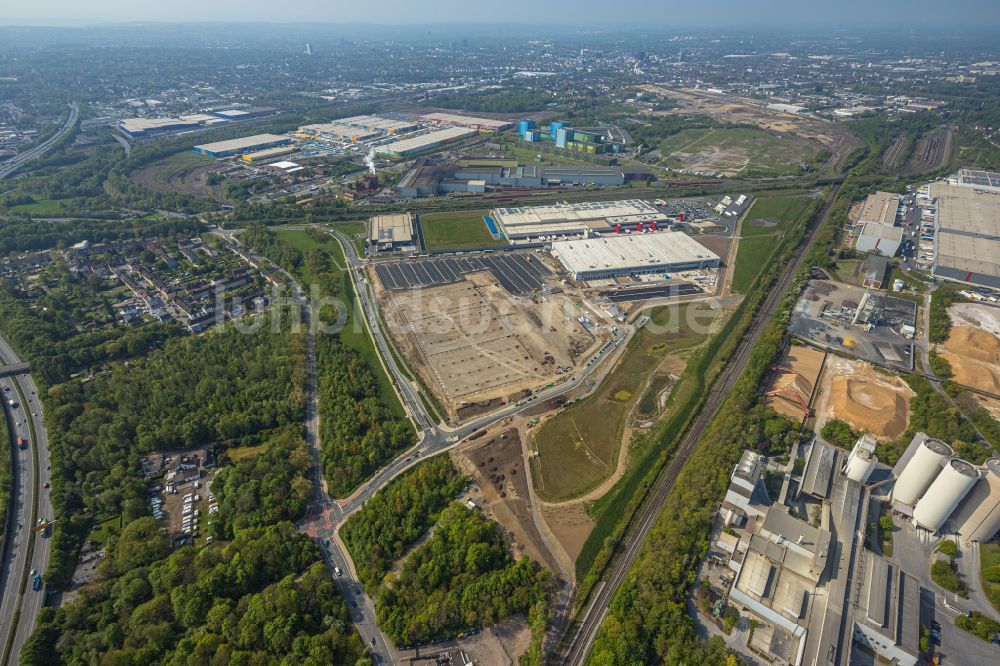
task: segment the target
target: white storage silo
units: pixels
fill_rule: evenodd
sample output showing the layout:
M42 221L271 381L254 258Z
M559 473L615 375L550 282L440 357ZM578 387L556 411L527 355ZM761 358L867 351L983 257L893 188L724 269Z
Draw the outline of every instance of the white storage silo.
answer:
M990 540L1000 529L1000 459L992 459L987 462L979 480L963 501L951 518L952 525L956 527L963 540L970 542L977 541L982 543Z
M941 471L943 463L954 454L950 446L938 440L928 438L921 442L898 478L892 492L892 501L911 506L924 494Z
M866 483L879 460L874 454L878 443L876 439L868 434L863 434L852 449L844 466L843 473L850 479L862 484Z
M876 466L877 458L866 449L858 449L849 456L844 472L847 477L862 484L866 483Z
M979 469L967 462L953 457L944 467L915 507L913 514L914 521L920 526L936 532L944 523L977 482L980 476Z

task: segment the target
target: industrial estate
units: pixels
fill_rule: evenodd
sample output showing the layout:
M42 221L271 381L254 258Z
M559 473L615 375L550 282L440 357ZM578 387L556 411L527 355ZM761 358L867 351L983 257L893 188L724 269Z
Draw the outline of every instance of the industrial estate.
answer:
M101 27L70 33L0 29L0 170L0 371L9 454L1 462L0 664L506 664L987 665L1000 661L1000 146L995 43L978 39L767 36L646 32L461 35L461 29L330 29L246 24L239 35L198 26ZM147 46L142 76L131 69L138 38Z

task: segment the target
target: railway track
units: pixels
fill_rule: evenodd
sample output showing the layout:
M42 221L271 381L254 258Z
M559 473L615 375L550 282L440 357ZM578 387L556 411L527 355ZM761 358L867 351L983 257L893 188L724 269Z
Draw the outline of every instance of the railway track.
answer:
M630 571L676 480L706 428L716 414L743 371L765 328L787 291L833 202L839 193L842 184L837 184L825 203L811 222L810 226L779 279L761 305L736 351L714 383L700 411L688 429L677 450L655 484L653 491L639 510L622 541L619 552L590 601L562 659L555 659L565 666L577 666L585 663L593 642L606 615L611 599Z

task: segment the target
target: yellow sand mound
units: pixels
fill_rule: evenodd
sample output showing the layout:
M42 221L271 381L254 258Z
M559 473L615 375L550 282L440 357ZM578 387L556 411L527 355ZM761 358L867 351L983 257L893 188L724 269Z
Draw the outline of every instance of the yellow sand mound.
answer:
M951 330L949 337L942 347L952 353L987 363L996 364L1000 363L1000 340L993 334L978 328L970 326L954 326Z
M855 429L867 432L879 438L891 439L899 436L906 430L908 419L908 406L906 398L900 393L887 386L873 382L840 375L831 380L829 410L830 416L845 421Z
M953 378L957 383L994 393L1000 393L1000 366L971 358L967 355L956 354L946 350L942 350L938 353L951 365Z

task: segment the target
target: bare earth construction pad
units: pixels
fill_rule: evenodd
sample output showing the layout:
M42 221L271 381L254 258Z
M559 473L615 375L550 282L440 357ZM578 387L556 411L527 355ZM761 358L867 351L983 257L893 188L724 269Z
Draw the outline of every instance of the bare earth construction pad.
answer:
M559 366L574 368L596 342L575 320L561 313L562 296L515 298L496 283L489 272L466 274L461 282L408 291L384 292L383 312L394 335L413 366L425 379L454 417L465 404L507 399L552 380Z
M868 364L831 355L828 359L822 382L823 395L817 402L817 412L821 424L831 419L839 419L845 421L855 430L866 432L882 440L893 439L903 434L908 426L909 412L909 400L914 394L902 379L880 373Z

